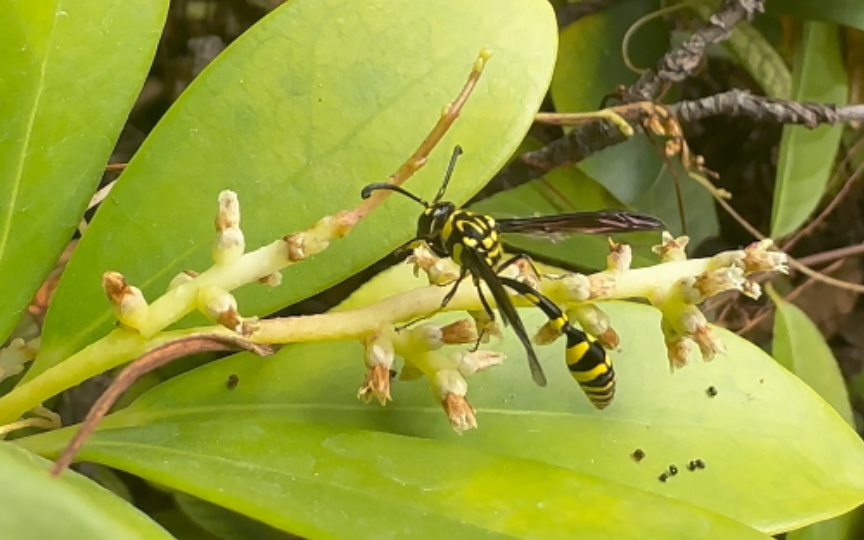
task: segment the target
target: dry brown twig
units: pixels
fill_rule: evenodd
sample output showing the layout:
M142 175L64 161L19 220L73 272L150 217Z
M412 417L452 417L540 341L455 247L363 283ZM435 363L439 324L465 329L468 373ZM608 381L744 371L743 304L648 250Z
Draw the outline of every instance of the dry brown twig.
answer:
M773 304L767 302L760 310L753 319L752 319L743 327L736 332L737 335L742 336L759 325L764 320L774 312ZM797 287L786 296L784 300L791 302L819 280L812 277ZM823 274L829 274L840 268L845 261L840 260L819 271Z
M409 158L388 178L388 182L399 187L425 165L429 155L459 116L462 108L473 91L486 64L491 57L491 51L484 49L480 53L462 90L455 100L443 111L439 120L421 144ZM379 207L392 192L385 190L379 190L356 209L339 214L338 219L346 230L350 229L374 210Z
M59 459L55 462L51 470L51 476L58 477L69 466L80 451L84 444L120 396L140 377L173 361L196 353L242 350L250 351L260 356L269 356L273 351L269 346L252 343L238 336L210 335L182 339L166 344L147 353L127 366L117 377L91 408L87 416Z

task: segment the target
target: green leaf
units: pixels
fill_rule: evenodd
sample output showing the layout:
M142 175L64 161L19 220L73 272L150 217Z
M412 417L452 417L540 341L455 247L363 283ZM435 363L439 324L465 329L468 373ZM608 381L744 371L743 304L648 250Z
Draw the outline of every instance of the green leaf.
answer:
M760 31L751 23L743 21L735 26L729 40L724 44L735 56L740 64L754 79L764 91L766 96L781 99L789 99L792 93L792 76L782 57Z
M773 353L775 360L794 373L812 388L844 418L850 426L854 426L853 415L845 383L838 364L822 334L816 326L800 308L784 300L772 287L768 287L767 292L776 306L776 314L774 330Z
M776 361L796 374L833 407L850 426L855 427L854 416L845 383L838 364L820 331L804 312L793 304L786 301L769 285L766 290L776 306L773 347L772 353ZM789 533L786 540L844 540L854 520L854 513L848 513L833 519L812 525Z
M832 519L811 525L802 529L792 531L786 535L786 540L843 540L857 538L849 533L854 532L854 525L860 518L861 510L857 510Z
M649 538L690 539L696 529L709 538L768 540L766 536L733 521L680 502L601 481L593 477L530 460L507 457L442 442L370 431L291 423L276 409L249 412L226 410L220 412L210 411L130 429L113 430L95 437L85 452L86 459L95 459L236 510L281 529L309 538L437 538L494 539L517 538L550 539Z
M643 529L662 525L667 513L640 510L646 492L698 506L771 534L795 528L845 512L864 501L864 445L854 431L806 386L752 344L718 329L729 353L709 363L696 362L670 375L657 311L646 306L622 303L603 304L622 337L620 349L613 353L619 384L615 403L605 411L594 410L569 375L563 360L562 343L537 349L550 381L542 390L531 383L521 346L509 333L499 349L511 359L503 365L469 379L469 398L477 409L479 428L460 437L454 434L425 382L394 382L392 404L385 408L356 401L356 389L364 380L363 352L358 343L306 344L288 346L270 360L240 354L174 378L141 397L133 406L110 417L81 456L151 478L278 526L274 515L255 512L248 505L296 480L277 480L254 465L268 484L255 494L229 501L211 492L222 479L222 466L269 460L264 468L284 466L337 475L319 462L315 444L338 433L319 426L329 425L344 430L345 448L356 448L356 467L338 468L340 479L362 474L361 485L391 485L392 476L365 458L373 446L383 462L406 452L428 480L398 476L412 490L429 489L446 499L429 467L440 458L459 470L468 461L485 470L492 454L519 459L497 465L522 470L505 485L477 487L476 496L498 509L524 504L522 487L533 489L532 474L542 479L550 496L572 479L580 488L567 494L580 510L573 520L606 523L607 538L633 534L630 525L643 532L642 538L666 538ZM20 440L20 444L39 453L56 455L71 435L68 429ZM382 438L351 430L367 430L440 440L445 446L425 446L412 439ZM527 328L538 328L545 320L537 310L521 310ZM673 463L681 472L664 484L657 477ZM688 462L698 458L707 464L706 470L686 471ZM239 376L239 386L228 391L225 382L231 374ZM629 456L640 447L646 458L637 464ZM632 512L627 520L616 519L622 506ZM713 399L705 394L709 385L719 390ZM243 471L244 483L260 474ZM191 465L205 456L208 464Z
M0 209L0 288L3 298L0 314L0 343L4 342L33 296L49 274L83 214L117 138L148 71L167 12L168 0L130 0L28 1L0 0L0 55L3 59L0 77L0 191L4 194Z
M306 230L324 216L359 206L362 186L386 179L414 151L462 87L481 48L495 52L461 116L426 165L406 187L428 198L438 190L452 147L458 143L466 149L447 197L460 204L490 179L521 141L548 87L556 50L556 31L553 11L545 0L492 0L483 3L443 0L430 4L404 0L358 2L351 0L306 0L284 3L237 40L200 75L165 116L127 168L109 199L104 203L61 281L46 322L42 353L28 374L28 381L105 332L114 324L98 280L105 270L119 270L151 300L164 292L170 280L183 269L203 270L210 265L212 227L218 193L227 188L237 192L242 206L244 234L250 250L290 233ZM325 252L284 272L285 284L281 288L248 287L236 292L243 315L260 315L315 294L374 262L414 234L419 206L403 197L392 197L382 209ZM201 323L193 317L183 324Z
M779 238L791 233L804 223L819 203L832 170L840 142L843 126L824 126L811 130L801 126L785 126L781 143L772 213L771 237ZM842 105L847 104L848 80L843 62L838 29L832 24L808 22L804 26L804 32L796 58L793 73L793 100Z
M687 175L686 171L676 165L679 176L682 206L687 225L687 235L690 239L690 249L694 248L707 238L715 236L719 233L719 224L713 199L708 191ZM668 167L662 167L649 187L632 202L633 206L658 217L664 221L674 236L682 235L685 231L681 226L681 218L675 184L675 177Z
M50 463L9 443L0 442L0 476L3 480L3 487L0 491L0 527L4 538L18 540L44 540L61 538L99 540L121 540L160 539L169 540L174 538L137 509L86 478L74 472L67 472L59 481L47 474Z
M767 12L782 15L787 15L806 20L831 22L856 28L864 32L864 5L858 0L824 0L817 2L810 0L785 0L781 2L775 1L767 2Z

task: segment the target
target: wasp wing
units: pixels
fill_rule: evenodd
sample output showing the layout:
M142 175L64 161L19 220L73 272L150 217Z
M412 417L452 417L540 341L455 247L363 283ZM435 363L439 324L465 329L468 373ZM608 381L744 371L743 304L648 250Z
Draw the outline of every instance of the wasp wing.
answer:
M662 221L652 216L622 211L603 211L601 212L587 212L535 217L497 220L499 230L503 233L544 234L564 233L605 234L644 231L662 231L667 229Z
M540 386L546 386L547 381L527 333L515 307L495 272L479 254L472 250L464 250L461 256L462 264L468 268L475 277L485 282L491 291L503 319L512 326L527 353L529 366L534 381Z

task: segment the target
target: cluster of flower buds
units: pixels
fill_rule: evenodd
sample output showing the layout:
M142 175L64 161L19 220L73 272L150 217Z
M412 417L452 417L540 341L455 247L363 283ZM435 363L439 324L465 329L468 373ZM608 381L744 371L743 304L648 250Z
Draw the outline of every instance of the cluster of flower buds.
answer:
M754 298L759 296L759 286L751 279L755 274L765 272L788 272L785 254L772 250L773 244L768 240L757 242L742 250L721 253L712 258L689 260L684 252L689 240L686 236L675 238L664 232L661 244L653 249L661 258L661 264L648 268L631 270L632 253L628 246L610 241L610 254L607 259L608 269L589 276L574 274L547 276L538 281L530 266L509 268L505 272L516 273L516 278L532 285L549 298L567 306L567 315L605 348L612 349L618 347L619 339L608 317L595 302L602 300L643 297L662 313L661 329L665 339L670 366L673 371L687 364L695 344L706 362L725 352L725 346L709 326L705 317L697 306L706 299L725 291L736 290ZM455 429L460 432L476 425L473 409L465 398L467 387L464 376L468 374L439 361L435 363L414 354L411 371L414 377L422 373L429 377ZM410 262L427 272L432 283L449 283L458 273L458 269L450 260L442 261L423 246L418 246ZM533 340L536 344L549 344L562 335L560 324L550 321L542 327ZM470 311L480 336L487 334L490 321L484 310ZM466 353L474 361L478 352ZM498 363L497 358L483 368Z
M391 399L390 391L395 355L399 355L405 362L400 374L400 380L412 380L425 376L429 377L434 395L444 409L454 429L459 433L476 427L475 412L466 398L467 388L466 377L502 363L505 356L497 352L458 350L445 354L442 350L445 345L463 345L477 342L478 335L472 322L468 320L460 320L444 326L427 323L397 331L391 326L379 329L362 340L365 350L366 376L357 396L367 402L375 397L382 406Z
M504 270L507 275L531 286L551 300L566 306L567 315L606 348L616 348L620 340L608 317L595 302L603 300L643 297L662 312L662 329L672 370L686 365L695 343L706 361L725 351L723 344L714 334L697 305L710 297L727 290L738 290L755 297L760 289L750 278L758 272L787 271L785 255L772 250L770 241L758 242L741 251L726 252L708 259L688 260L685 253L687 237L674 238L667 233L656 250L662 262L651 268L631 269L632 254L629 246L611 242L606 270L590 275L538 276L529 260L521 261ZM500 336L500 330L479 303L468 311L473 320L461 320L445 326L423 324L397 331L391 323L372 332L367 329L352 334L364 343L367 374L358 394L363 400L377 399L382 405L391 399L390 389L396 355L406 360L399 378L409 380L425 376L457 432L476 427L475 411L467 400L467 376L501 363L504 357L496 352L459 350L445 354L444 345L478 344L492 336ZM281 267L325 250L330 241L348 232L339 218L324 218L309 230L286 237L256 252L244 255L245 244L240 225L240 210L236 194L227 191L220 194L216 241L213 248L214 267L200 275L187 271L171 281L171 294L225 327L248 336L254 333L259 340L263 322L241 317L235 299L229 291L242 283L259 281L278 285ZM138 288L128 284L122 275L110 271L103 276L103 284L119 322L148 336L164 327L163 320L182 313L180 308L164 308L165 296L149 306ZM426 273L433 284L447 284L456 280L462 271L453 261L436 257L425 245L417 245L409 262ZM534 339L539 344L550 343L561 336L562 328L553 321L543 326Z

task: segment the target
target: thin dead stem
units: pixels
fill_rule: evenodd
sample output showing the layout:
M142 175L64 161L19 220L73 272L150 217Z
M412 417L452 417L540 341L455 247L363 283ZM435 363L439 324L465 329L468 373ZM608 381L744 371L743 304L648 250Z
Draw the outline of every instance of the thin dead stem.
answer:
M782 246L783 251L789 251L803 238L810 235L837 207L842 202L856 182L864 172L864 162L847 178L843 186L837 194L818 216L805 227L797 232L791 239ZM864 142L864 137L856 143L838 167L834 177L839 176L840 172L846 167L851 159ZM833 183L834 179L830 181Z
M177 359L198 353L238 350L247 350L263 357L273 353L270 347L250 342L239 337L219 335L209 335L177 340L155 349L145 354L125 368L92 407L79 429L51 470L51 476L58 477L71 464L89 437L120 396L136 381L142 376Z
M864 293L864 285L842 281L820 273L808 267L787 254L788 262L790 267L814 279L839 288L857 293ZM743 227L755 237L760 240L767 238L735 211L727 201L719 193L721 192L706 177L696 174L691 173L691 176L705 186L721 206Z
M389 177L388 182L397 186L401 185L426 164L429 155L459 116L464 105L475 88L485 66L491 56L491 52L485 49L480 52L466 83L457 97L449 106L445 108L436 124L424 140L411 156ZM339 218L342 230L349 230L382 204L392 192L387 190L379 190L357 208L340 214Z
M774 312L773 304L767 303L756 316L743 327L736 332L737 335L742 336L757 326ZM819 280L812 277L806 281L788 294L783 300L791 302L806 290ZM822 274L827 274L835 271L841 267L844 262L843 260L838 260L821 271Z

